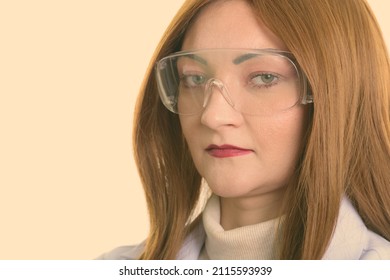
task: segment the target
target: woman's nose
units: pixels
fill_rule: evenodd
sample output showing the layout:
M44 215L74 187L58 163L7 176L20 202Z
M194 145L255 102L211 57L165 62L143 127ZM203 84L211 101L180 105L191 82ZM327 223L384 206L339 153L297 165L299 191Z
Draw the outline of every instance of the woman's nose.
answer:
M241 113L235 110L235 105L233 101L228 93L226 88L222 82L218 80L214 79L209 81L206 87L205 97L203 106L204 108L201 117L201 123L206 126L210 128L215 130L221 127L228 126L238 126L242 123L243 117Z

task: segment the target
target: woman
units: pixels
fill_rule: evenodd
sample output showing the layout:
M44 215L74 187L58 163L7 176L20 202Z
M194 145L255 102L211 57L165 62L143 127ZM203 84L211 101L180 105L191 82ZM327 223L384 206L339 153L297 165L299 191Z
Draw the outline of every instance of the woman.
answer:
M288 1L250 0L192 0L186 2L166 32L155 54L141 91L135 122L135 155L146 195L150 217L150 233L145 242L135 247L121 247L107 254L102 258L168 259L390 259L390 125L389 64L385 46L373 14L364 0ZM200 203L202 177L213 192L202 214L196 218L196 207Z

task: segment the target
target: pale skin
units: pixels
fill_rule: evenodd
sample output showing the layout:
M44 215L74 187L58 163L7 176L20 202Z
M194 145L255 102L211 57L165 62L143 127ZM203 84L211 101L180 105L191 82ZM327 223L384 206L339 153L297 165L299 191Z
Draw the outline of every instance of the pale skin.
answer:
M221 207L221 225L226 230L258 223L272 219L280 215L281 204L285 192L285 188L296 167L307 125L307 106L298 105L287 111L271 117L248 116L232 108L216 88L213 92L205 109L200 114L189 116L180 116L181 126L195 164L200 174L204 177L212 191L220 197ZM227 1L215 1L202 11L186 34L182 50L217 48L273 49L288 50L283 42L260 22L256 18L248 4L240 0L229 0ZM232 145L244 148L251 151L242 155L220 158L212 156L205 149L210 145ZM219 71L220 78L227 82L233 78L227 71Z

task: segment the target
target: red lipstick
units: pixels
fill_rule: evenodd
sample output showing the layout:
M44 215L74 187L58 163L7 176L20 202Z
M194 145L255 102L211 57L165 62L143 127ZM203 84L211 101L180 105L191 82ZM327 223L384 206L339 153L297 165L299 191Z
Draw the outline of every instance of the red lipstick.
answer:
M246 155L253 152L253 150L243 148L230 145L220 145L222 146L214 145L209 145L206 149L207 153L214 157L219 158L223 158L241 156Z

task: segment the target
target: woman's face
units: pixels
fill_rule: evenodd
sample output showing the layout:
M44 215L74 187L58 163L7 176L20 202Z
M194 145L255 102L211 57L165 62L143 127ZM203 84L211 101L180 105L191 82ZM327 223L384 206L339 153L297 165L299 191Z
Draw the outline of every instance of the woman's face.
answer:
M205 178L213 192L222 197L234 198L255 196L271 192L280 191L288 182L295 169L307 123L307 109L301 105L296 106L289 110L275 115L266 117L245 115L234 109L228 104L219 90L214 89L205 108L200 114L186 116L180 115L181 126L195 164L200 174ZM255 18L250 6L245 1L235 0L215 1L202 11L186 34L181 50L219 48L271 49L287 50L283 42ZM215 71L226 84L235 79L234 75L229 75L226 67L222 67ZM232 87L230 91L239 89Z

